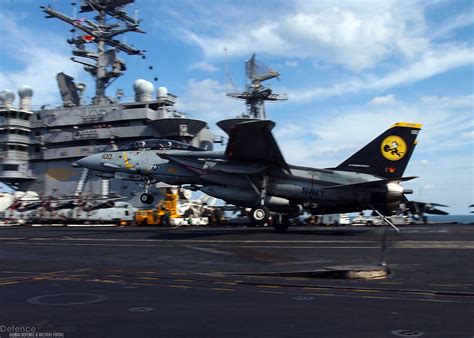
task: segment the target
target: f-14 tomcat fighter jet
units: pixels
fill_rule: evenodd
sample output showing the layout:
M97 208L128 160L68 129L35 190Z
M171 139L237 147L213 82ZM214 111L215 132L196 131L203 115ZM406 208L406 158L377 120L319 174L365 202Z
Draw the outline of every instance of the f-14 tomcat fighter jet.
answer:
M290 218L298 215L304 210L314 214L355 212L370 209L382 214L388 214L406 200L404 194L412 192L403 188L400 183L416 177L402 177L416 144L416 138L421 128L417 123L396 123L375 139L335 168L320 169L290 165L285 160L271 132L276 123L268 120L251 120L230 125L220 125L230 136L225 151L205 151L174 140L150 139L136 142L116 151L95 154L79 160L78 165L100 172L107 177L141 177L148 182L140 199L145 203L152 203L153 198L149 191L151 183L162 182L172 185L184 185L235 205L252 208L249 217L258 224L267 222L271 212L276 213L273 224L277 231L284 231L288 228Z

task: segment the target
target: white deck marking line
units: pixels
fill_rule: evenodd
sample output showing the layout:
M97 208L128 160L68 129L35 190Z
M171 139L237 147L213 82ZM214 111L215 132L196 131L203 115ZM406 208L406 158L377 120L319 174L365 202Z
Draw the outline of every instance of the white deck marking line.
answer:
M233 255L233 254L227 251L217 250L218 249L205 248L193 246L184 246L182 247L198 251L204 252L221 255Z
M2 244L11 245L21 245L25 246L32 245L55 246L93 246L116 247L151 247L156 248L170 247L175 247L178 245L169 245L163 244L158 245L146 244L132 244L100 243L58 243L50 242L52 243L40 242L8 242ZM350 246L345 247L341 246L331 246L317 247L313 246L309 247L291 246L264 246L266 247L258 246L231 246L241 248L278 249L309 249L313 250L318 249L377 249L380 247L372 247Z
M369 241L360 241L350 240L346 241L338 240L304 240L300 241L296 240L198 240L176 239L131 239L109 238L73 238L69 239L61 238L51 238L55 240L69 241L67 240L76 241L114 241L121 242L119 241L142 242L180 242L203 243L377 243L380 242L375 240ZM35 237L27 240L37 240L39 241L52 239L45 237Z
M90 242L84 245L97 245L97 243L90 243L92 242L127 243L169 243L171 248L176 244L182 243L217 244L221 243L232 244L243 244L239 246L233 245L233 247L250 248L297 248L301 249L322 248L348 248L371 249L379 247L379 241L357 241L351 240L347 241L337 240L291 240L287 241L283 240L197 240L175 239L129 239L107 238L55 238L36 237L34 238L0 238L0 240L6 240L2 244L39 244L48 240L51 243L44 243L52 245L55 241L58 245L62 242ZM399 241L391 243L390 247L394 249L474 249L474 241ZM291 244L344 244L352 246L329 246L327 247L319 246L310 247L306 246L292 246ZM119 244L109 244L117 246L155 246L153 245ZM282 244L280 245L268 245L262 246L244 244L257 244ZM78 243L64 244L67 245L83 245ZM375 246L368 246L365 244L375 244ZM223 251L219 254L223 254L226 251ZM104 243L99 245L107 245Z
M434 242L409 241L404 241L402 242L395 242L392 248L399 249L474 249L474 241L450 241L442 242L438 241Z
M304 246L233 246L231 247L238 248L246 248L275 249L380 249L380 247L378 246L310 246L312 247Z

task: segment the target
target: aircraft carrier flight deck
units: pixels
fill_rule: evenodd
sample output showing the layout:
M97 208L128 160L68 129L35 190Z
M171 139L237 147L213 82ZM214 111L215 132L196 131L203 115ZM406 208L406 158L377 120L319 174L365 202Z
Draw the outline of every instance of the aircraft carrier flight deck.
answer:
M32 331L51 337L395 337L472 337L474 333L474 258L474 233L472 225L436 225L406 225L399 234L390 229L386 239L385 259L389 273L385 278L359 279L346 279L328 274L316 278L302 277L301 272L322 271L331 267L380 266L384 228L362 227L293 227L284 235L266 227L195 227L191 228L123 227L1 227L0 232L2 266L0 270L0 285L2 289L0 337L27 337Z

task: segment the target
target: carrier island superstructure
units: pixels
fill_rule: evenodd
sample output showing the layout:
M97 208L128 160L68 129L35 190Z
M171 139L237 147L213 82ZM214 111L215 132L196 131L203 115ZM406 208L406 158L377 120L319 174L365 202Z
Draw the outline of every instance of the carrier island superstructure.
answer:
M130 55L143 55L142 51L117 40L117 36L130 32L144 33L139 27L140 20L127 14L124 8L134 0L82 0L80 4L80 18L67 16L50 7L41 7L47 18L56 18L72 26L75 37L66 41L74 47L72 61L82 64L95 81L95 95L90 103L84 103L84 86L66 74L60 73L56 76L63 102L60 107L32 111L33 90L26 85L18 89L19 104L14 104L15 95L9 89L0 92L0 181L19 190L33 190L44 196L79 195L102 195L119 194L135 205L140 205L139 197L140 189L137 185L136 177L131 176L126 180L109 180L113 177L99 177L85 169L70 166L76 159L109 149L115 149L137 140L149 138L164 138L182 141L203 149L213 149L213 135L204 121L189 118L175 109L176 96L172 94L163 86L156 90L151 82L141 79L133 83L135 98L133 102L124 102L106 95L107 87L126 71L125 61L118 57L120 52Z

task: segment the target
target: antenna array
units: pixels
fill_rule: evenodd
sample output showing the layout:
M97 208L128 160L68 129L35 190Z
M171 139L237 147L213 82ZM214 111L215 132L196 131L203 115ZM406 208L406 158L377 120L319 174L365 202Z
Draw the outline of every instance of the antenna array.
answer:
M261 119L266 119L266 112L264 102L267 101L282 101L287 100L287 96L280 94L274 94L269 86L265 86L261 83L263 82L279 76L280 74L266 65L256 60L256 56L254 53L249 60L245 62L245 72L248 79L250 80L250 84L246 84L246 90L239 93L235 92L226 94L230 97L245 100L247 107L247 115L252 118Z
M116 37L128 32L145 33L139 27L141 20L130 16L124 11L123 6L134 2L134 0L82 0L79 13L94 12L95 16L91 20L85 17L77 18L75 12L72 18L49 7L41 6L42 11L46 14L46 18L56 18L73 26L71 33L77 33L74 38L68 39L68 43L74 46L72 61L82 64L85 70L90 73L95 80L96 87L93 104L106 104L111 102L105 93L107 87L126 70L126 64L117 56L117 52L123 52L129 55L142 55L144 52L116 39ZM95 46L95 50L90 49L90 46Z

